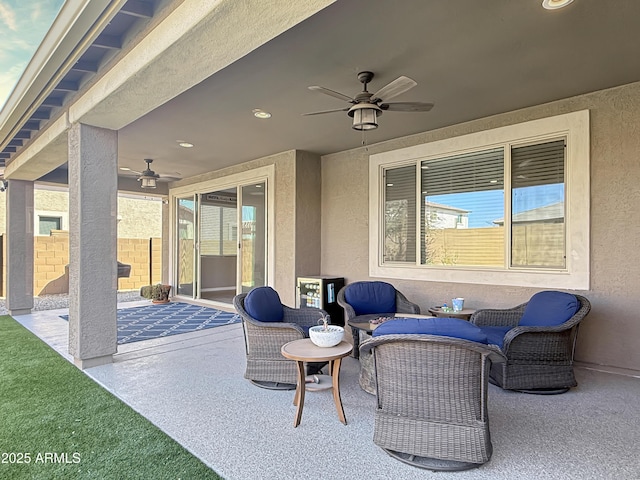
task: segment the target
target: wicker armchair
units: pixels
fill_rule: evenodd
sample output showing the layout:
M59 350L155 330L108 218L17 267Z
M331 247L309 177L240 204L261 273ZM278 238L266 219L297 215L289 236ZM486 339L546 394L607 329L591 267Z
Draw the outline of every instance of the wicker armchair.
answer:
M366 282L354 282L344 287L338 292L337 299L338 304L343 307L346 318L345 326L351 320L360 315L373 314L403 313L420 314L420 308L417 304L410 302L403 294L390 284L378 281ZM377 293L384 290L395 292L395 296L391 302L387 302L386 308L381 306L380 299L375 297ZM356 328L352 328L352 334L354 347L353 354L354 358L359 358L360 330ZM353 296L357 296L358 304L357 306L353 300Z
M248 313L245 307L245 300L248 294L243 293L235 296L233 302L235 309L242 317L247 363L244 377L256 385L265 388L281 390L288 390L295 389L298 376L296 362L284 358L281 353L281 347L287 342L308 337L308 328L318 324L318 320L327 314L324 310L313 308L307 308L295 309L282 305L283 317L280 321L260 321ZM325 364L309 364L307 368L320 368ZM258 287L269 290L279 299L276 292L269 287Z
M377 407L375 412L374 443L398 460L422 468L433 470L463 470L477 467L489 461L492 451L487 407L488 374L490 359L495 362L505 361L498 347L456 338L423 334L393 334L373 337L359 346L363 355L372 350L375 362L377 387Z
M539 394L562 394L577 385L573 369L573 359L579 323L590 311L590 303L584 296L574 295L578 302L578 309L569 319L558 325L546 326L521 326L520 322L530 301L509 309L485 309L476 311L470 318L470 322L478 326L491 337L491 330L498 339L495 343L501 343L501 349L507 359L505 363L493 365L490 371L490 381L504 389ZM536 296L562 292L539 292Z

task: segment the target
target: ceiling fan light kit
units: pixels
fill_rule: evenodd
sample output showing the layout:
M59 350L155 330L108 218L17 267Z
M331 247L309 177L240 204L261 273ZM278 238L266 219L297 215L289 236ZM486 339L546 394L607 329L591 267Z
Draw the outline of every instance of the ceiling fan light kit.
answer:
M350 108L347 113L351 117L353 117L353 121L352 128L359 131L366 130L370 130L378 128L377 117L382 114L382 110L376 104L363 103L359 103Z
M146 189L155 189L157 186L156 182L159 177L160 176L150 169L150 164L154 161L151 159L147 159L143 160L147 163L147 168L142 172L140 176L137 180L141 182L141 188Z
M369 70L358 73L357 78L364 86L363 90L353 98L339 92L320 86L309 86L310 90L319 92L350 103L350 107L307 113L302 115L315 115L346 111L349 117L353 118L352 128L361 131L372 130L378 127L378 118L385 110L404 112L423 112L431 110L433 103L411 102L387 103L388 100L409 90L417 85L415 81L405 76L399 77L372 94L367 90L367 86L374 76Z

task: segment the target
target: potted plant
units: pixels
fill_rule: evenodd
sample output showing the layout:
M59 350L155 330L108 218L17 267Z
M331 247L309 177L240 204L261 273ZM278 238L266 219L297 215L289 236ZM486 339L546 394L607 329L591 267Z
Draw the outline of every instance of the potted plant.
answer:
M171 285L161 284L159 283L154 285L149 285L141 287L140 294L143 298L147 298L152 300L152 303L169 303L169 296L171 289Z

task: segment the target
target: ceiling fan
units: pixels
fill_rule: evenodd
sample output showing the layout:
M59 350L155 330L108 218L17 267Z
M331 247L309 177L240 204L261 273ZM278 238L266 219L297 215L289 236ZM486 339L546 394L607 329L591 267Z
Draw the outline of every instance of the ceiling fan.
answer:
M344 108L307 113L302 115L315 115L345 111L353 120L352 128L359 130L370 130L378 127L377 118L384 111L413 112L427 112L433 108L434 103L414 102L399 102L387 103L390 99L404 93L417 85L417 82L406 76L401 76L391 82L374 93L368 91L367 86L374 77L374 73L367 71L358 73L357 78L364 86L364 90L352 98L347 95L319 86L308 86L310 90L319 92L348 102L352 105Z
M141 171L136 171L125 167L121 167L120 169L127 172L138 175L137 180L141 182L141 188L146 189L151 189L156 188L156 181L172 181L179 180L180 177L165 175L158 174L151 169L150 164L154 161L151 159L144 159L147 165L145 170Z

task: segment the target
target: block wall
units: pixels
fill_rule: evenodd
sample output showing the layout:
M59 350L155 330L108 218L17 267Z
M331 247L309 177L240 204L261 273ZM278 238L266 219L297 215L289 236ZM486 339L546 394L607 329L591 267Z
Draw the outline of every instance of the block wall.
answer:
M68 234L57 233L47 237L41 236L34 238L34 293L38 295L68 293L68 277L69 249ZM162 242L160 238L142 239L118 238L117 243L117 259L120 263L131 265L130 277L118 279L118 290L137 290L142 286L150 283L150 270L151 272L151 283L157 283L161 281Z

